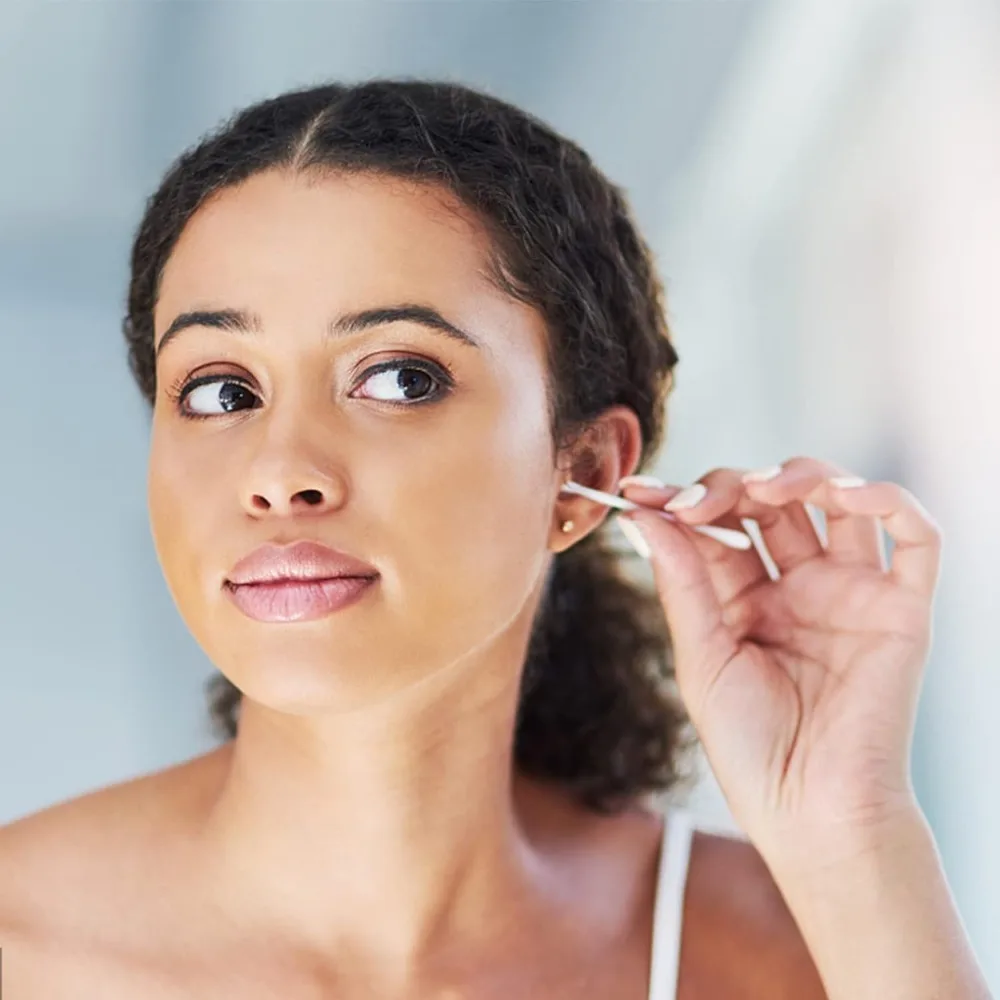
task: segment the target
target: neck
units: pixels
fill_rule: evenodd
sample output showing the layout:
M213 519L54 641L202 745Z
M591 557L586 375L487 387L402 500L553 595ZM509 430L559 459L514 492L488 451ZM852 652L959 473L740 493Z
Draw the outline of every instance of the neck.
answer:
M332 718L289 716L244 700L237 739L225 750L224 774L205 829L217 890L227 909L260 929L279 928L299 946L329 955L349 955L388 974L411 978L411 970L442 950L442 942L470 953L511 942L511 934L566 919L565 880L554 879L546 845L580 815L576 808L540 785L513 777L512 757L520 672L481 661L441 673L385 703Z

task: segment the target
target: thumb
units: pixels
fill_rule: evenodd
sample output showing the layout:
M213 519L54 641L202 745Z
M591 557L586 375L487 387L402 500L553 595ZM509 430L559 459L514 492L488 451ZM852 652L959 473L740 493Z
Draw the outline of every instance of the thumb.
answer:
M669 628L673 647L678 684L691 695L711 682L714 661L725 662L735 650L735 641L725 623L721 606L705 559L690 529L653 511L641 510L621 514L638 527L649 548L654 577Z

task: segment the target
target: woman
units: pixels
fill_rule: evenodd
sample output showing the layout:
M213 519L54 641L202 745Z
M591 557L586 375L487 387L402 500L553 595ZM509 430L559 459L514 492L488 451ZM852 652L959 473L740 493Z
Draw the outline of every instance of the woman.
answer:
M762 475L718 468L684 491L632 475L655 457L675 361L653 264L622 195L576 146L509 104L452 84L376 81L293 92L249 108L177 161L148 205L135 241L125 330L133 373L153 409L148 495L156 549L180 613L221 674L212 710L229 739L209 754L57 805L7 826L0 837L0 921L11 997L488 998L982 998L987 996L909 780L908 750L941 550L937 528L913 498L893 483L862 484L822 460L795 458ZM748 842L695 833L680 810L659 814L646 798L675 784L689 730L669 685L675 675L681 697ZM652 559L656 590L629 583L606 536L607 508L561 488L568 479L636 500L627 534ZM692 526L739 525L754 517L781 574L770 577L757 550L732 551ZM827 512L827 543L814 532L804 502ZM891 568L883 560L879 519L897 542Z

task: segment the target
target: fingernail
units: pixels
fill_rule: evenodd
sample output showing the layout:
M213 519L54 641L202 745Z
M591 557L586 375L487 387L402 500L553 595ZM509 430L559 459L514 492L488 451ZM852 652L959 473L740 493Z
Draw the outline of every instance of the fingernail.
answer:
M615 520L625 538L642 558L651 559L651 550L638 524L630 519L616 516Z
M638 474L622 477L619 481L619 489L632 485L647 486L653 488L665 488L665 483L658 478L654 476L646 474Z
M690 509L697 505L707 495L707 487L703 484L697 483L683 490L664 505L664 510Z
M828 480L833 486L842 489L856 488L866 484L866 480L862 478L854 476L847 476L843 477L833 477Z
M748 472L742 476L743 483L752 482L763 482L775 478L782 473L783 468L780 464L763 469Z

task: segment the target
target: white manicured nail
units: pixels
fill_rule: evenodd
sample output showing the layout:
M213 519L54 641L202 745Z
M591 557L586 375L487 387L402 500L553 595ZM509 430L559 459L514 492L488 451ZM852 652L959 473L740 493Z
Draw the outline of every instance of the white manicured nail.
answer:
M626 518L616 517L615 520L625 538L642 558L646 559L650 559L651 555L651 550L638 524Z
M697 483L683 490L665 504L663 509L667 510L690 509L697 505L707 495L707 487L703 484Z
M666 484L656 477L648 474L638 474L622 477L619 481L619 489L632 485L647 486L653 488L663 488Z
M866 480L862 478L854 476L848 476L844 477L834 477L829 480L832 486L842 489L856 488L866 484Z
M741 478L744 483L751 482L764 482L775 478L782 473L783 469L782 465L778 465L767 468L748 472Z

